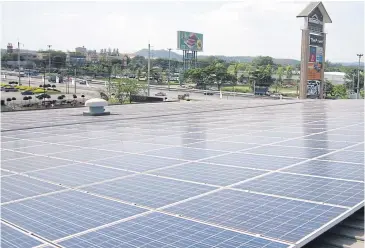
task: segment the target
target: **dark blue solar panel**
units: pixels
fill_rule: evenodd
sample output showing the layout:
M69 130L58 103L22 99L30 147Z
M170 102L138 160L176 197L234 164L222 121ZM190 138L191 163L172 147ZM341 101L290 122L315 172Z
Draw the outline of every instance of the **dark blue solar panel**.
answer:
M93 164L96 164L111 167L141 172L155 169L173 165L183 163L184 161L173 159L155 157L151 156L132 154L122 156L99 160L93 161Z
M113 169L88 164L78 163L80 164L75 164L53 168L27 173L28 175L49 181L56 183L73 187L97 182L133 174L130 172Z
M103 247L107 248L114 247L148 247L168 248L176 247L185 248L189 247L200 248L220 247L225 248L244 247L261 248L259 247L272 248L283 248L288 247L288 245L270 241L265 239L235 232L199 223L158 213L153 213L109 227L77 237L66 240L59 244L65 247L78 248L91 247L89 248Z
M327 161L311 160L306 162L292 167L284 170L285 171L298 173L310 175L319 176L329 177L343 179L353 180L364 181L364 166L356 164L343 163Z
M109 223L128 217L144 212L145 210L140 208L108 200L79 192L69 191L35 198L2 206L2 218L50 240L54 240Z
M2 176L6 176L14 174L14 173L8 171L2 170L0 170L0 175Z
M85 187L84 190L102 195L129 202L151 207L161 207L197 195L216 189L213 187L185 182L145 175L139 175L135 176Z
M198 149L183 147L174 147L170 148L162 149L160 150L147 152L146 154L164 157L180 159L189 160L189 161L202 159L214 156L216 156L224 154L224 152L218 151L208 150Z
M364 200L364 184L359 182L351 182L340 180L321 178L279 173L274 173L255 179L239 185L235 186L237 188L282 196L327 203L351 207L356 205Z
M257 144L270 144L276 142L282 141L284 140L283 138L275 137L267 137L263 136L257 137L259 136L245 135L233 135L235 136L220 139L221 141L236 142L250 143Z
M23 147L15 149L13 150L16 151L24 152L28 153L42 155L50 154L60 152L65 152L75 150L79 149L78 148L73 146L60 145L52 144L53 145L47 144L40 144L42 145ZM30 141L28 142L32 142L34 141Z
M303 159L268 156L252 154L242 153L234 153L225 155L214 158L206 159L202 160L202 162L214 163L228 165L232 165L242 167L247 167L261 169L273 170L285 167L299 162L304 161Z
M306 236L324 225L329 221L346 211L347 209L340 208L317 204L280 198L230 190L223 190L173 206L166 209L167 211L189 217L199 220L234 228L244 231L261 234L268 237L295 242Z
M194 163L185 164L175 167L154 171L153 174L171 177L185 180L224 186L239 182L262 174L267 171L263 171L234 167L226 166L192 162Z
M319 159L324 160L328 160L341 162L345 162L356 163L364 165L364 153L360 152L355 152L349 151L343 150L345 151L340 151L324 156Z
M122 141L124 142L120 142L111 144L102 145L97 147L97 149L103 149L112 151L123 152L128 152L137 153L144 152L152 150L157 149L167 148L169 146L158 144L143 143L128 141Z
M1 180L1 203L17 200L24 198L43 194L61 190L66 189L60 186L45 182L30 178L25 176L17 175L2 177Z
M1 247L4 248L31 248L42 244L42 242L30 236L11 227L2 223L1 224Z
M362 144L361 144L345 149L346 150L352 151L363 152L365 151L364 143Z

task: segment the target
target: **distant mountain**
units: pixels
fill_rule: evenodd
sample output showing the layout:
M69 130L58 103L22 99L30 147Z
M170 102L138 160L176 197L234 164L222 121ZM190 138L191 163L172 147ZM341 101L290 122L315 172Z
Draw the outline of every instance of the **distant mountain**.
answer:
M252 62L255 57L245 56L232 56L214 55L214 57L216 57L220 59L222 59L228 62ZM287 65L291 65L293 66L298 65L300 64L300 60L291 59L273 58L275 64ZM169 54L168 50L151 50L151 58L159 58L168 59L169 55ZM171 51L170 55L172 60L177 60L181 61L183 56L175 52ZM142 49L142 50L135 52L134 55L137 55L142 56L147 58L148 56L148 49ZM331 63L337 64L341 64L344 66L358 66L358 63L354 62L333 62ZM213 55L209 56L205 55L198 55L198 58L202 58L200 59L207 58L213 56ZM364 67L364 63L362 61L361 63L361 67Z
M232 62L236 61L241 62L252 62L252 60L256 57L244 56L228 56L216 55L218 56L213 56L222 59L228 62ZM168 59L169 55L169 54L168 50L151 50L151 58L159 58ZM300 63L300 61L299 60L289 59L274 59L274 63L279 64L288 65L288 64L292 65L296 65ZM134 53L134 55L142 56L147 58L148 56L148 49L143 49ZM177 60L181 61L182 59L182 55L178 54L175 52L171 51L170 55L172 60ZM198 56L198 58L207 58L212 56L202 55Z

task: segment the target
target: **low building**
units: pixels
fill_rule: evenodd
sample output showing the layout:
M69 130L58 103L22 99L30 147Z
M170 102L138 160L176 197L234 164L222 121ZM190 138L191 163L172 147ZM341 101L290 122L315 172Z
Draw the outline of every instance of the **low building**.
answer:
M336 85L340 85L345 83L346 81L345 79L346 73L342 72L324 72L324 78L325 80L329 80L332 84Z

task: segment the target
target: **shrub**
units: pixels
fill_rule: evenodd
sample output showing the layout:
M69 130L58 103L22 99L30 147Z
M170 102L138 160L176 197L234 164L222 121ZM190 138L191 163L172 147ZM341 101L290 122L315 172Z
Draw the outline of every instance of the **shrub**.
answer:
M14 97L12 97L13 102L15 100L17 99Z
M22 98L24 99L22 100L28 100L28 97L26 96Z
M37 90L33 90L33 93L37 94L42 93L44 93L44 90L42 89L35 89ZM47 92L47 91L46 90L46 92Z

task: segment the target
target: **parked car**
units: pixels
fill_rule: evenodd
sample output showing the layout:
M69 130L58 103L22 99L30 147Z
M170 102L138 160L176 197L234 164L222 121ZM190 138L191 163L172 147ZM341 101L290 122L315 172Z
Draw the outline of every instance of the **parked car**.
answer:
M20 93L23 95L33 95L35 94L31 91L24 91Z
M43 93L38 95L35 97L38 99L48 98L52 98L51 97L49 94Z
M7 92L18 92L18 89L16 88L9 87L5 87L4 91Z
M158 92L160 93L156 93L155 96L166 96L166 93L162 92Z

